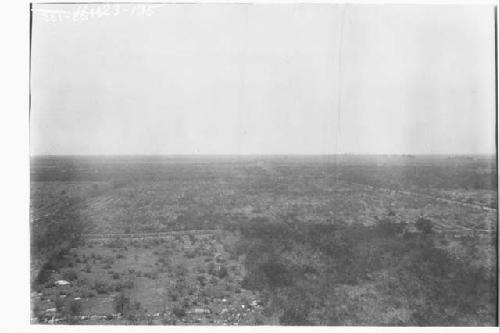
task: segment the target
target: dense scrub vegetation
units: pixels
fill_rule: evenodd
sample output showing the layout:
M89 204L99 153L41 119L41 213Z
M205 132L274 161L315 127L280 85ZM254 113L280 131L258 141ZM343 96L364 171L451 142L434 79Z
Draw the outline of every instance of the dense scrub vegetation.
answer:
M436 163L431 160L396 165L352 165L351 167L342 169L342 178L354 182L368 185L386 187L397 189L406 189L411 187L445 189L453 189L476 190L480 189L495 190L497 187L496 166L493 156L491 159L485 158L477 160L472 159L470 160L463 159L458 161L453 159L444 160L440 160L440 163Z
M42 307L40 314L56 305L58 314L77 314L81 310L69 300L80 302L87 316L100 306L99 313L107 316L121 313L129 323L146 322L153 312L169 310L155 321L196 323L195 316L204 316L208 324L247 323L301 325L493 325L495 321L497 215L495 166L493 158L399 157L357 157L301 157L237 158L101 157L33 158L32 163L31 237L32 267L36 265L33 289ZM162 243L158 240L134 240L131 244L117 238L105 243L81 243L83 232L97 235L119 233L150 233L200 229L224 233L224 237L205 242L192 235ZM178 280L161 309L154 288L173 280ZM58 278L72 283L64 305L54 283ZM256 310L259 316L251 319L236 316ZM209 314L190 313L203 307L211 309ZM229 252L224 261L215 255ZM255 304L250 307L242 303L244 298ZM190 265L177 267L173 261ZM183 279L191 283L183 288Z
M84 222L78 212L78 200L63 197L58 204L59 206L56 213L46 216L31 224L31 258L38 258L44 262L33 282L37 284L42 284L46 282L49 275L49 271L56 268L62 264L64 256L72 246L74 247L81 243L84 229Z
M243 287L260 291L267 296L268 310L280 318L280 323L287 325L419 325L491 325L495 324L496 276L495 268L477 267L453 257L446 251L436 245L438 235L434 234L425 221L420 221L420 232L406 232L403 224L385 220L373 227L343 224L327 224L273 223L260 220L241 227L242 237L238 247L239 254L246 254L247 275Z

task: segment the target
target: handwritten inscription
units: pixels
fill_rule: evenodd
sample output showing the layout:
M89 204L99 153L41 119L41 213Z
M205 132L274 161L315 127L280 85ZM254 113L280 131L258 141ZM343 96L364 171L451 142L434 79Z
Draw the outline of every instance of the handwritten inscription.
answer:
M149 4L114 4L92 5L85 4L76 6L75 9L67 10L44 9L38 8L34 8L33 11L41 17L45 22L58 22L67 21L80 22L117 16L122 15L127 15L133 17L148 17L153 16L158 8L164 6L160 4L153 5Z

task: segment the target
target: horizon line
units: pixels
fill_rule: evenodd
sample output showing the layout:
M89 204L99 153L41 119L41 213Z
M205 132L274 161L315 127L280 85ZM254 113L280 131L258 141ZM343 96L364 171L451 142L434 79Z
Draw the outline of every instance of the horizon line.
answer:
M107 154L29 154L29 157L109 157L132 157L136 156L151 157L213 157L251 157L258 156L267 157L277 156L284 157L288 156L293 157L299 157L304 156L308 157L337 156L398 156L402 157L415 156L489 156L495 156L497 152L493 152L489 153L318 153L314 154L302 153L250 153L246 154L236 153L233 154L229 153L216 153L218 154L208 153L203 154L197 153L158 154L117 154L113 153Z

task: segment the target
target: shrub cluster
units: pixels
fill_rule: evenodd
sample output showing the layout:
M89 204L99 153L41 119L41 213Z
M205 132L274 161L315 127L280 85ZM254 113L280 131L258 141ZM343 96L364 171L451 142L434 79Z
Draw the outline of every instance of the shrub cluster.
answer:
M273 311L278 311L282 324L298 325L307 324L322 324L335 325L360 324L370 316L375 316L370 323L377 320L382 325L456 325L467 320L475 320L474 323L495 322L495 295L496 287L494 270L482 269L457 259L436 244L444 242L432 230L432 221L421 219L417 221L417 233L410 233L405 230L404 224L385 220L372 227L343 224L324 224L274 223L262 221L241 226L242 237L235 250L246 255L245 265L247 273L241 287L257 290L269 295L270 303L274 305ZM352 295L349 288L368 291L372 296L347 296L342 300L339 295ZM372 314L374 307L367 302L383 302L374 309L379 312ZM392 315L389 309L396 309L405 315ZM310 314L314 312L317 320L311 321ZM405 308L401 309L400 300L405 300ZM374 284L378 285L375 290L370 289ZM357 309L346 312L346 308ZM385 276L381 280L375 276ZM213 274L213 265L209 269Z

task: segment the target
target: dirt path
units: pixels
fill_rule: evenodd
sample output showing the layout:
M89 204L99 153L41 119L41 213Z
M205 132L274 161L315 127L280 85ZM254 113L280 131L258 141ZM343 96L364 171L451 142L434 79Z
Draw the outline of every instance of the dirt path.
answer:
M411 196L416 196L434 200L445 203L459 205L466 207L477 209L481 209L490 212L496 213L497 209L483 205L468 203L461 201L449 199L444 198L418 192L413 192L409 191L392 189L364 184L346 181L347 180L341 180L344 182L351 185L356 185L361 186L373 191L382 191L388 193L394 193L406 195Z
M128 239L137 239L160 238L168 238L176 236L191 235L212 235L216 234L220 232L219 230L211 229L205 230L183 230L166 232L148 233L114 233L98 234L94 233L84 234L83 238L87 240L101 240L121 238Z

